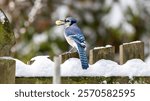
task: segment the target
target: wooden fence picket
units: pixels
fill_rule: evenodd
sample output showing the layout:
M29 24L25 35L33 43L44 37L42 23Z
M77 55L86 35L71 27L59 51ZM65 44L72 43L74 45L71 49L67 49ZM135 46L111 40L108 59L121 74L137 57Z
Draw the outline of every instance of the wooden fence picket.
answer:
M127 61L131 59L133 59L137 58L143 60L144 60L144 42L138 41L133 41L135 42L125 43L122 45L120 45L120 64L123 64Z
M93 64L99 60L102 59L114 60L115 52L115 47L113 46L108 46L104 47L97 47L91 50L90 49L89 56L89 63L92 64Z

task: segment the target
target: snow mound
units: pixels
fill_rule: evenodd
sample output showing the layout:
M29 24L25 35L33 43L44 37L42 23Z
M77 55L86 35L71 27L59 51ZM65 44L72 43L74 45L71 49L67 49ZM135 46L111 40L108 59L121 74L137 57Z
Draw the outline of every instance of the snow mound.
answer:
M134 59L128 60L125 64L121 65L115 62L110 60L106 60L102 59L98 61L94 64L93 65L89 65L89 67L87 70L83 70L81 66L80 60L77 58L71 58L67 60L62 64L61 65L61 76L103 76L107 77L114 76L127 76L131 78L134 76L150 76L150 60L148 57L145 63L142 60L138 59ZM26 64L21 61L20 60L9 57L1 57L0 59L12 59L16 61L16 76L19 77L46 77L53 76L54 66L54 62L47 57L49 56L38 56L31 59L30 62L34 62L31 64Z
M19 77L43 77L52 76L53 74L54 61L53 63L48 57L50 56L37 56L33 58L29 61L34 63L30 64L32 65L26 64L23 62L17 59L10 57L1 57L0 59L11 59L16 61L16 76Z
M109 60L105 60L103 59L98 61L94 64L93 65L89 65L89 67L87 70L83 70L81 66L80 60L77 58L70 58L62 64L61 65L61 76L103 76L107 77L114 76L127 76L131 78L134 76L150 76L150 66L146 63L139 59L133 59L126 62L125 64L121 65L113 61ZM40 76L44 77L53 76L53 74L54 62L49 59L48 60L48 56L38 56L31 59L31 61L34 61L33 64L29 65L25 64L19 60L15 59L16 61L16 76L30 77Z

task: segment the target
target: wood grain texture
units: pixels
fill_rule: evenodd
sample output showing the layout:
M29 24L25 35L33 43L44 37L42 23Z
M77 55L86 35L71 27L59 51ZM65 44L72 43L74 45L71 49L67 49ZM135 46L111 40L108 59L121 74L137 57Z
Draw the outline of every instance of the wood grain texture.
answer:
M115 48L113 45L112 47L108 47L98 48L90 50L89 57L89 62L90 64L94 64L96 62L101 59L114 60L115 52Z
M120 47L120 64L124 64L126 62L131 59L139 59L144 60L144 42L130 42L132 43L128 43L121 45L120 45L119 49Z
M15 84L15 72L16 70L15 67L16 69L15 60L11 60L5 59L1 60L0 58L0 84Z

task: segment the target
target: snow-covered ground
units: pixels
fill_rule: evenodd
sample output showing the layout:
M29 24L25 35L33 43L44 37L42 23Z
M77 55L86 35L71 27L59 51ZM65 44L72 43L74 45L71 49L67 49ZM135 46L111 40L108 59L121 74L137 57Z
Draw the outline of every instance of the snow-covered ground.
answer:
M143 62L142 60L138 59L133 59L126 62L125 64L121 65L113 61L109 60L105 60L103 59L96 62L95 64L91 65L90 66L87 70L82 70L80 62L81 61L77 58L71 58L66 61L62 64L61 65L61 76L103 76L107 77L112 76L128 76L131 78L134 76L150 76L150 57L149 57ZM40 76L44 77L53 76L53 74L54 62L47 57L49 56L38 56L31 59L30 62L34 62L31 65L23 63L22 61L9 57L2 57L0 58L11 59L16 60L16 76L19 77L36 77Z

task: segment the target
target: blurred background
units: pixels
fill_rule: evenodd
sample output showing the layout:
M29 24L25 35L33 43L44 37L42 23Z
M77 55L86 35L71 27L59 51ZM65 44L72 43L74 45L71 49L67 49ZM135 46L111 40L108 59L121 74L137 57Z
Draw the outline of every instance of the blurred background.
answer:
M15 55L14 57L26 62L35 56L40 55L49 55L52 57L62 53L68 51L70 47L65 40L63 33L63 26L57 27L54 22L58 19L63 19L68 16L72 16L78 20L78 24L84 33L87 42L88 50L98 46L104 46L110 44L116 46L116 53L118 53L118 49L120 44L127 42L139 40L144 41L145 45L145 54L147 57L150 53L150 0L0 0L0 7L6 14L12 25L16 39L16 43L12 50Z

